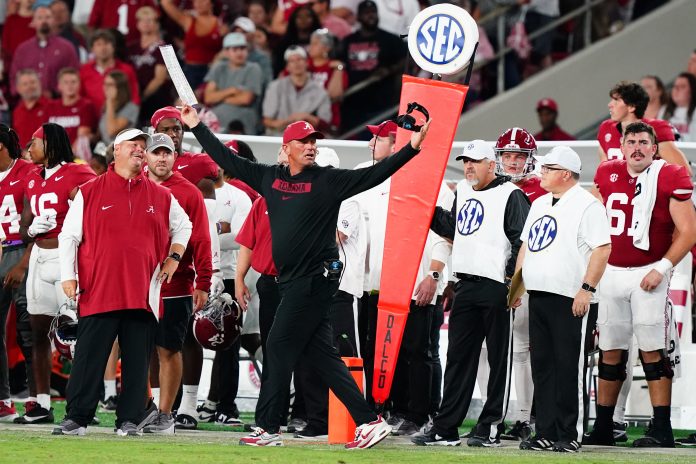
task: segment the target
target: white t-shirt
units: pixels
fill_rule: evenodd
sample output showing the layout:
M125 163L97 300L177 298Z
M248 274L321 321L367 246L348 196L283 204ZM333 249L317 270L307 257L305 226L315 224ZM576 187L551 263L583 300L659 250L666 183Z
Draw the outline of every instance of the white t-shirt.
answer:
M235 279L236 267L239 244L235 241L236 237L251 209L251 201L246 193L239 189L225 182L222 186L216 189L216 213L220 222L226 222L230 223L231 232L219 235L221 255L221 269L224 279Z
M681 135L680 141L696 141L696 110L692 115L691 121L689 124L688 113L688 107L677 107L669 121Z
M376 1L379 20L378 27L388 32L398 36L403 35L408 33L408 29L414 18L420 11L420 7L417 0L374 0Z
M337 224L337 230L347 236L346 240L341 242L338 247L341 260L344 264L344 270L340 284L339 289L360 298L363 292L363 282L365 271L365 263L367 247L367 234L359 203L353 197L341 203Z

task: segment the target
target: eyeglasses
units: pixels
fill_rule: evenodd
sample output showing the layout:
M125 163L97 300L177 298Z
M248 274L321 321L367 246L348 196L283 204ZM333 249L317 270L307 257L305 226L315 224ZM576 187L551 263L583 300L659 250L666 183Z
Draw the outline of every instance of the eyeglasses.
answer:
M562 168L550 167L548 166L542 165L540 169L540 172L543 174L547 173L550 171L565 171L568 169Z

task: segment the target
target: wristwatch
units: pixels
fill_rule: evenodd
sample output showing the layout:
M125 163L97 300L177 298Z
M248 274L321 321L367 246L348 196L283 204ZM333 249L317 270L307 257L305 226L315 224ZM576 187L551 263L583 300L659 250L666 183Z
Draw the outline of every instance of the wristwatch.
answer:
M440 272L436 271L429 271L427 275L433 278L434 280L439 281L439 280L441 276Z
M175 252L173 252L167 257L173 259L178 262L180 262L182 258L181 255Z
M596 293L596 288L589 285L590 284L584 283L583 283L581 287L581 289L589 292L593 294Z

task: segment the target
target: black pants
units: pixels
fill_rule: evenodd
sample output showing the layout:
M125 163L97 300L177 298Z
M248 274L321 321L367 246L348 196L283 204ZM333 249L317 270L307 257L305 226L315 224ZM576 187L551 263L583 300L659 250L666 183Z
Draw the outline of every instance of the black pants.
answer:
M0 400L10 398L10 384L6 343L6 326L7 316L12 302L15 302L16 330L17 343L25 359L25 364L28 387L30 392L35 392L35 388L32 361L32 353L33 341L29 315L27 311L26 286L26 272L25 277L17 289L10 289L0 285ZM23 246L4 249L2 259L0 263L0 283L4 282L4 277L20 260L26 248Z
M305 360L301 360L296 373L299 379L306 409L308 425L312 426L315 430L328 431L328 386L318 378L318 371L316 367ZM339 290L334 297L329 311L333 342L341 357L354 357L358 355L355 330L356 316L354 312L355 304L355 296Z
M266 378L262 384L256 411L256 423L267 432L276 433L279 429L283 406L287 397L292 372L301 356L316 366L319 377L327 384L346 407L357 424L373 421L377 417L367 404L333 344L333 333L330 323L329 310L333 296L337 289L337 282L329 282L323 275L316 275L299 278L280 285L282 298L267 340L267 351L265 361Z
M442 367L440 355L440 329L444 322L444 312L441 300L443 299L440 296L434 308L433 313L430 335L430 346L431 376L432 380L431 387L430 415L434 417L439 411L440 405L442 398Z
M378 307L379 293L367 295L365 309L367 325L367 330L364 347L362 351L364 362L365 380L366 390L365 395L369 404L373 407L375 406L372 391L374 368L374 358L376 339L376 333L378 314Z
M281 298L279 288L274 276L266 275L262 274L257 281L257 290L259 297L259 324L264 366L261 375L261 382L264 382L267 372L266 366L267 362L267 354L266 345L269 333L273 323ZM304 396L301 392L301 384L299 381L295 383L295 396L292 411L292 417L304 418L306 415L304 404ZM290 400L288 396L283 407L282 418L282 424L286 423L286 419L290 406Z
M507 308L507 287L502 283L484 278L478 280L461 280L455 286L455 295L449 319L449 341L444 380L444 389L440 411L434 422L434 429L439 435L451 437L457 434L457 429L466 416L472 397L477 375L478 361L483 341L486 340L490 373L487 396L487 400L479 417L475 432L477 436L496 436L504 417L510 380L511 358L509 350L511 334L510 314Z
M80 318L76 349L67 391L66 417L73 420L82 426L87 426L92 420L101 396L100 391L103 385L103 376L114 341L118 336L121 353L122 386L116 413L116 427L127 421L138 423L142 418L145 406L144 401L147 393L150 356L154 347L156 321L152 313L141 310L120 310Z
M534 399L536 406L536 431L538 435L551 441L581 441L583 430L583 375L585 359L584 350L584 340L587 317L577 317L572 314L572 298L550 293L531 291L529 301L529 320L532 376L534 383Z
M434 305L418 306L412 300L398 355L390 397L393 412L403 415L407 419L420 426L427 422L430 409L432 378L432 369L429 343Z

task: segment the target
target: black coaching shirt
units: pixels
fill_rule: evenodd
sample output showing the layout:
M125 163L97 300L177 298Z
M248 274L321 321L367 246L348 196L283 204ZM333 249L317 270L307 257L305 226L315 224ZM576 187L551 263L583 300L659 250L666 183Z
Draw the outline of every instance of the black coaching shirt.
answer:
M337 169L312 166L292 177L287 166L256 164L233 154L210 131L204 124L200 123L191 130L210 157L226 170L261 194L267 201L272 237L272 255L279 273L279 282L285 282L298 278L323 273L323 261L330 259L337 259L339 255L336 243L336 225L341 201L380 184L393 174L419 152L408 143L394 155L373 166L356 170Z

